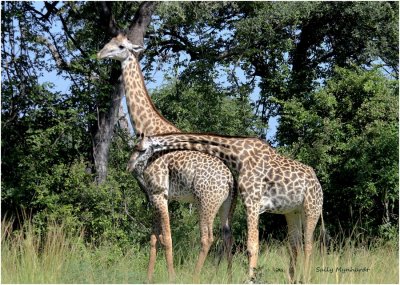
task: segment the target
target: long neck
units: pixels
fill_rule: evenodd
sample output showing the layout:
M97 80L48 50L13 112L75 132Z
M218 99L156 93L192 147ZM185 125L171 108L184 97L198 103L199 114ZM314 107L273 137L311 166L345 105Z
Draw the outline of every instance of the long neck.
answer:
M152 137L152 145L155 152L166 150L194 150L204 152L216 156L225 162L230 167L240 172L244 164L253 159L257 156L254 150L256 145L258 146L263 143L259 140L254 138L229 137L205 134L167 134L169 135L164 135Z
M167 120L157 111L150 98L146 89L143 76L138 62L135 57L132 55L122 62L122 68L126 99L132 125L137 136L138 135L143 135L148 136L161 134L171 132L180 132L180 130Z

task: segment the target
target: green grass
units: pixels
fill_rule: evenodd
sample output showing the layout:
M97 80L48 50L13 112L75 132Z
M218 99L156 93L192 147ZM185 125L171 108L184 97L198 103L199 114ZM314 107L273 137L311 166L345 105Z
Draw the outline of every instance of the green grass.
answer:
M44 237L39 238L29 226L24 230L12 234L9 229L9 224L2 222L1 252L2 256L1 269L1 283L145 283L149 246L140 248L135 246L124 252L117 247L106 242L96 247L92 244L86 244L82 238L82 234L68 234L59 226L54 226ZM311 283L398 283L398 253L397 242L374 248L356 247L352 241L346 241L337 251L321 254L318 249L314 250L311 262ZM289 257L285 244L275 244L261 246L258 274L258 283L288 283L287 274ZM174 259L177 276L176 283L191 283L193 270L198 254L198 249L194 247L189 250L184 250L185 246L176 246ZM210 253L202 272L201 283L227 283L226 262L216 267L217 261L214 253ZM246 279L247 259L245 255L240 252L234 255L232 283L243 283ZM157 259L154 283L168 283L167 272L163 254L162 250ZM337 266L344 269L353 268L368 268L368 272L336 272ZM318 272L317 268L324 269L332 269L334 272ZM300 259L298 274L301 274Z

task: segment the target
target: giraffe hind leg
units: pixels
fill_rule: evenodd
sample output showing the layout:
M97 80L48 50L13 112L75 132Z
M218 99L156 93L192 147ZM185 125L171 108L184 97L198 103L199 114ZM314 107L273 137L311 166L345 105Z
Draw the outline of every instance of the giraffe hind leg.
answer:
M258 228L259 218L259 208L251 203L246 203L247 201L245 200L246 213L247 217L247 243L248 265L248 279L247 281L252 283L256 281L256 272L257 267L259 246L259 232Z
M304 233L304 254L305 258L304 265L304 282L309 283L310 273L310 257L312 253L313 245L313 237L317 222L318 222L320 215L321 210L315 209L307 209L306 207L305 212Z
M286 222L287 220L288 230L289 252L290 257L289 270L289 283L295 282L294 278L295 276L295 270L298 257L302 247L302 212L299 210L289 213L285 214Z
M199 205L200 223L201 247L200 253L196 264L193 279L194 282L197 283L199 282L201 270L204 264L204 263L214 239L213 236L213 223L217 212L219 207L209 207L207 203L202 203Z
M165 255L167 266L169 281L174 283L175 279L175 272L173 262L173 257L172 240L171 233L169 216L168 207L168 201L163 197L158 197L152 201L158 213L160 218L160 222L161 234L159 235L159 239L165 250Z

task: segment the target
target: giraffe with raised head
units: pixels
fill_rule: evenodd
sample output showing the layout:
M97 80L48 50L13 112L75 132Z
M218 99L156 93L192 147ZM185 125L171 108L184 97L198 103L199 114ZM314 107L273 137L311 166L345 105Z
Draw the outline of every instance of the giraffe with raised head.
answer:
M156 157L144 167L135 163L138 152L134 151L128 164L127 170L134 172L140 186L155 208L155 223L150 239L150 253L147 276L149 282L152 282L156 258L158 241L164 246L168 272L170 281L174 281L175 273L173 262L172 244L168 206L168 200L176 200L193 201L199 210L200 220L201 249L194 272L194 280L198 280L200 272L213 240L213 221L219 209L224 243L228 261L228 271L231 271L232 256L231 252L232 238L230 225L234 207L236 195L234 189L234 181L230 171L221 160L207 154L191 151L176 151L163 154ZM143 48L130 42L125 35L119 34L103 47L97 54L99 59L109 58L119 60L122 67L122 74L128 110L133 128L138 137L162 134L168 132L179 132L181 131L168 121L157 111L148 94L138 60L136 56Z
M313 169L308 166L279 154L266 142L256 138L222 136L210 134L186 134L174 133L143 138L136 147L140 153L136 160L144 164L147 160L160 151L175 150L195 150L216 156L238 172L238 187L246 208L247 215L248 233L247 247L249 262L249 277L254 279L254 270L257 264L259 244L258 231L259 214L266 212L284 214L288 225L288 237L291 251L289 269L289 276L290 282L294 281L296 261L304 240L304 278L307 283L309 274L309 261L312 250L314 231L319 218L322 213L323 195L321 186Z

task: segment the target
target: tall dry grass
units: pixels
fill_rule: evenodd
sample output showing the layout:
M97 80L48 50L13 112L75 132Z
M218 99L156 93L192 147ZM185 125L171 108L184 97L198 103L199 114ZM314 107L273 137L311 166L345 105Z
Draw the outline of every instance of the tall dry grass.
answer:
M11 232L11 224L3 221L1 227L1 283L145 283L148 254L148 247L132 247L124 251L112 244L105 241L99 246L83 242L83 231L79 234L68 234L62 226L52 225L46 234L42 236L34 231L30 225L25 226L23 230ZM334 249L327 252L321 253L317 245L311 258L310 277L310 283L399 283L399 267L397 242L376 247L372 246L359 246L354 240L344 240ZM288 283L287 275L289 256L285 243L262 244L260 255L258 273L258 283ZM174 259L177 276L176 283L192 283L192 273L199 251L191 240L192 247L178 246L175 251ZM225 260L217 267L217 258L211 253L206 262L202 272L202 283L228 283ZM243 283L246 279L247 257L242 251L234 255L232 283ZM168 283L167 272L163 254L158 254L154 282L159 283ZM299 281L302 274L301 257L298 264L297 277Z

